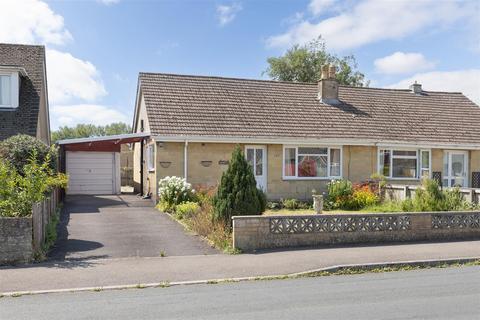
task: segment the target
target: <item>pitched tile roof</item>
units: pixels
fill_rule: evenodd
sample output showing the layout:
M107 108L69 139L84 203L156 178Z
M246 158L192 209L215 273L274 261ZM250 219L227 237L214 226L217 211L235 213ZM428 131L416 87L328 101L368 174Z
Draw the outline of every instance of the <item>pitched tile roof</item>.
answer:
M21 81L19 102L19 106L16 110L6 109L0 109L0 141L10 136L20 133L36 136L40 103L40 99L46 80L44 76L44 72L45 50L44 46L5 44L0 43L0 66L10 66L21 67L26 70L27 77L22 77Z
M260 138L299 138L366 139L378 141L409 141L424 142L480 144L480 108L461 93L427 92L417 95L408 90L365 88L339 86L340 105L329 105L321 103L317 98L317 84L296 83L197 76L145 73L139 73L139 84L145 100L151 133L155 135L206 136Z

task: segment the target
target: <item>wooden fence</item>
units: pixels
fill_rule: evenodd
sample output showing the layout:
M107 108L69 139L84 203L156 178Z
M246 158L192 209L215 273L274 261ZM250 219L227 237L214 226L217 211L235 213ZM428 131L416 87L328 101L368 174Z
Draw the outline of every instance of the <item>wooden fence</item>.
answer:
M33 231L33 246L34 252L38 252L42 247L45 241L46 234L46 230L47 226L51 220L53 215L56 213L61 196L60 190L56 189L51 192L50 196L43 201L35 204L32 209Z

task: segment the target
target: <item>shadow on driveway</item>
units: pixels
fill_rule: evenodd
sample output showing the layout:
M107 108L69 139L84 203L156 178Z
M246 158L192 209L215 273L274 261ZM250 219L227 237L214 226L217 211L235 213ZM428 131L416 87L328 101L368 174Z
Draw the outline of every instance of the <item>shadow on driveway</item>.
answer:
M58 240L49 255L49 261L75 261L104 258L146 257L195 255L218 254L219 251L211 247L199 237L191 234L187 234L182 226L154 208L152 202L132 195L110 196L67 196L58 227Z

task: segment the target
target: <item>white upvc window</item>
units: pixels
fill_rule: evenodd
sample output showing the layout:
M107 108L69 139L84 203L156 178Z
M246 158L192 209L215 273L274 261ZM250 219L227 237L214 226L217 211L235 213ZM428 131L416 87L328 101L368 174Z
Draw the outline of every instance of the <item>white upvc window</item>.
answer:
M147 146L147 153L146 157L147 167L148 171L154 171L155 169L155 152L154 145L152 144Z
M285 145L283 148L283 179L288 180L311 180L334 179L342 177L342 147L308 146L289 146Z
M379 149L378 158L378 172L388 178L395 179L408 179L431 178L431 151L429 150L406 149L392 148L384 148Z
M19 79L18 72L0 72L0 108L17 108L19 101Z

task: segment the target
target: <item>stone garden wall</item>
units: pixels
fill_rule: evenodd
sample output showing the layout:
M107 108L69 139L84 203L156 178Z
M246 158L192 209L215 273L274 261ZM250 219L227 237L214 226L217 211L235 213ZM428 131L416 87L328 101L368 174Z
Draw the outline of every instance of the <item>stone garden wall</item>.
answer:
M263 249L342 244L396 242L430 240L459 240L480 238L480 212L431 212L427 213L397 213L375 214L332 214L310 215L280 216L241 216L233 217L233 244L235 248L246 252Z
M46 232L46 228L57 208L60 200L60 194L59 190L55 190L46 200L33 206L32 215L29 217L0 217L0 265L5 264L25 263L33 260L35 253L40 251L45 240Z

